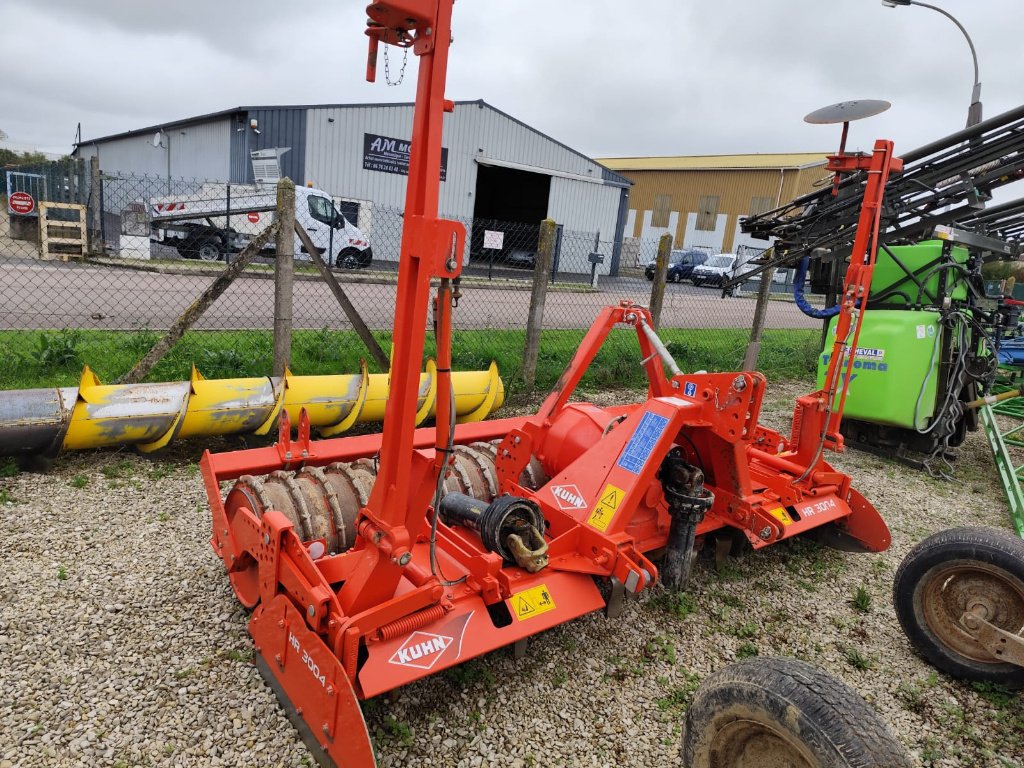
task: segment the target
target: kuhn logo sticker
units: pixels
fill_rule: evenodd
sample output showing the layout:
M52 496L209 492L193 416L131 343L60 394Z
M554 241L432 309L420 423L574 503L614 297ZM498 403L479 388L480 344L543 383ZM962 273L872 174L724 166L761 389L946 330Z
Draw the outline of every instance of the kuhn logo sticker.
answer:
M446 649L454 643L453 637L417 631L411 634L389 659L389 663L429 670L439 659Z
M574 483L569 485L554 486L550 489L560 509L565 510L573 510L586 509L588 505L578 488Z

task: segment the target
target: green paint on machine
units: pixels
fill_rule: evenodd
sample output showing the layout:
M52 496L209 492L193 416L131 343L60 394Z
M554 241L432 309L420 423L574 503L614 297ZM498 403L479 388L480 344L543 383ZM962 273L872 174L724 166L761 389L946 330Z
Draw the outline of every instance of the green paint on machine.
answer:
M942 330L939 313L930 311L868 310L864 315L856 353L853 357L853 370L844 415L849 418L913 429L915 425L915 408L917 408L917 427L925 427L935 410ZM819 388L823 386L834 339L836 322L835 317L830 322L826 349L819 355L817 379ZM918 396L924 390L918 407Z

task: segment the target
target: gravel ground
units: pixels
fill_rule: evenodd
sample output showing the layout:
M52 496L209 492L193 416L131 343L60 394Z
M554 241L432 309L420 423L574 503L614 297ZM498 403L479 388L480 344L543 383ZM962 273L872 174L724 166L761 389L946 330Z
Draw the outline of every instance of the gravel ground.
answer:
M835 459L882 512L893 531L893 547L881 555L852 555L794 542L734 558L721 574L702 559L689 594L676 600L655 592L630 601L620 619L588 616L535 638L523 662L502 650L365 704L382 766L678 766L679 725L694 687L708 673L744 655L790 654L812 661L852 685L867 698L923 766L1019 766L1024 764L1024 698L957 683L937 674L913 655L899 628L889 598L893 572L909 547L932 532L967 521L1009 529L1008 513L981 433L969 438L953 484L936 481L908 468L853 451ZM253 665L245 618L210 547L208 514L197 468L199 446L185 446L154 461L124 451L63 456L48 473L0 477L0 768L51 766L309 766L311 759ZM771 387L764 419L785 428L797 386ZM859 586L872 596L870 610L860 613L850 602Z

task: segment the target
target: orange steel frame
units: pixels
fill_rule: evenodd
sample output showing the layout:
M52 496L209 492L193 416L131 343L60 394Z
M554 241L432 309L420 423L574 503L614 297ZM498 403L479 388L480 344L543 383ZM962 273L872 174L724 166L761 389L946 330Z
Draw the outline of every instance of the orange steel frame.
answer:
M532 575L485 549L475 531L438 524L435 575L430 566L430 514L437 473L445 471L449 424L451 281L460 274L466 234L461 224L437 218L443 114L454 107L443 97L454 0L390 0L368 6L370 49L368 76L372 81L378 42L411 47L420 62L395 315L390 395L382 434L311 441L308 420L300 420L297 439L284 416L276 446L203 457L201 466L213 517L212 547L224 562L238 597L254 610L249 623L261 671L276 691L316 757L322 764L362 768L376 764L358 702L605 606L592 576L609 577L617 587L636 593L657 581L658 569L647 555L665 547L670 521L658 474L662 459L675 447L702 467L715 502L697 529L698 536L726 527L741 530L756 549L822 526L865 550L883 550L889 545L889 532L875 509L822 456L823 448L842 450L838 427L850 375L850 351L855 348L874 261L882 193L889 173L901 170L890 141L878 141L871 156L834 155L829 166L838 172L866 171L867 187L825 388L797 400L790 438L757 424L766 381L758 372L667 375L642 325L653 323L648 309L625 301L602 310L555 388L534 416L456 426L456 444L501 439L496 463L501 492L534 500L546 520L549 566ZM347 552L315 558L284 515L271 509L259 517L247 508L227 512L220 483L248 475L347 461L379 455L379 471L366 507L359 512L356 544ZM635 328L648 381L648 396L644 403L603 408L568 401L609 333L616 325ZM414 429L427 311L432 310L437 331L439 373L436 428ZM518 481L531 456L539 458L552 479L538 490L521 487ZM429 299L431 279L441 280L431 308Z

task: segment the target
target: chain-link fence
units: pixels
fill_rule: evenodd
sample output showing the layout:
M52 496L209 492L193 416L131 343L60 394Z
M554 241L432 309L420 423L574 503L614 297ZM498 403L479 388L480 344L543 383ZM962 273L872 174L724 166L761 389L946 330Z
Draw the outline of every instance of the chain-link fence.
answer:
M275 216L276 187L154 177L105 175L78 163L60 180L34 188L37 207L56 188L84 212L86 246L76 253L49 252L40 236L40 219L25 210L24 196L11 189L0 206L0 346L0 389L74 384L86 363L106 382L121 378L214 282ZM478 370L497 360L508 387L515 389L521 372L541 222L464 221L467 233L461 296L453 313L455 366ZM658 241L631 237L618 242L608 233L571 231L557 226L548 281L537 375L537 386L552 385L601 308L625 299L649 305ZM385 351L389 348L403 220L402 210L297 188L295 217L332 270L355 311ZM269 375L273 364L275 260L272 238L147 376L150 381L187 378L193 364L207 377ZM757 292L757 280L724 297L718 280L698 270L719 257L705 249L688 249L701 256L685 263L672 254L660 324L662 336L684 370L729 370L739 367L748 340ZM301 374L354 372L369 353L302 243L295 240L291 368ZM762 361L785 375L807 375L813 370L821 324L802 315L792 301L789 272L777 274L766 314ZM609 388L642 383L639 349L633 330L615 330L584 382ZM758 254L750 249L735 255L730 275Z

